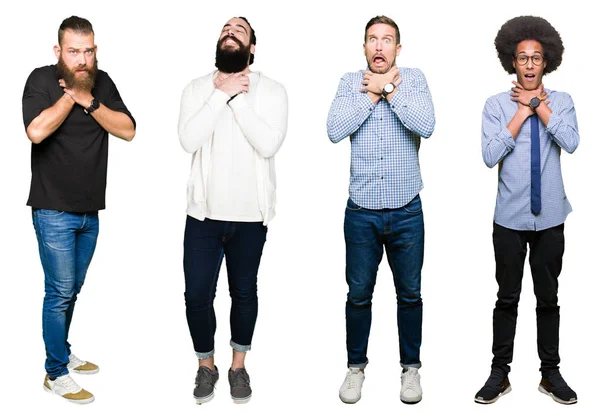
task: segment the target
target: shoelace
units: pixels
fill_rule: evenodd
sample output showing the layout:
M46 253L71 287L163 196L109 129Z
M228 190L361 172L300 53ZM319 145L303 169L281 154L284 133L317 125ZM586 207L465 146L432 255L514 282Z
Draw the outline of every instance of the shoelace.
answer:
M75 394L75 393L79 392L80 388L77 384L69 375L65 375L56 379L56 383L57 382L71 393Z
M205 382L210 383L213 381L209 371L208 369L200 369L198 372L195 383L198 385L202 382Z
M76 365L83 365L86 363L83 361L73 354L72 354L68 357L70 358L70 362Z
M232 378L232 386L244 386L244 387L249 385L249 377L245 370L241 369L237 369L239 370L233 371Z
M409 389L414 389L414 388L416 384L416 379L418 374L417 370L410 369L405 373L404 377L405 381L405 387Z
M359 371L355 372L352 371L347 374L348 382L348 388L351 389L358 388L359 386Z

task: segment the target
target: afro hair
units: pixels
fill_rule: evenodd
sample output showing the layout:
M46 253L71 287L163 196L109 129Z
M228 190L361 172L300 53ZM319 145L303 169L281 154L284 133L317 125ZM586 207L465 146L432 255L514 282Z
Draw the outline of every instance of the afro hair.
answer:
M534 40L539 42L542 46L544 50L544 57L546 61L546 67L544 70L544 74L550 73L558 68L562 61L562 56L564 51L564 47L560 35L550 23L541 17L529 16L521 16L509 20L500 28L495 40L495 46L501 63L504 69L510 74L514 74L513 59L515 55L515 50L518 44L525 40Z

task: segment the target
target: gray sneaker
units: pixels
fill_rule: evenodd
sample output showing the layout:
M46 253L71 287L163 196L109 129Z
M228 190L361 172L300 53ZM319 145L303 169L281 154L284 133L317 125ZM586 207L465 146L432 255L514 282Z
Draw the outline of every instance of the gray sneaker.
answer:
M219 378L218 368L215 365L215 370L208 369L210 368L203 366L198 369L195 381L195 388L193 393L197 404L206 403L213 399L215 386Z
M234 403L241 404L247 403L251 399L252 391L250 385L250 379L248 374L245 368L239 368L234 371L230 369L228 373L228 377L230 386L231 397L232 397Z

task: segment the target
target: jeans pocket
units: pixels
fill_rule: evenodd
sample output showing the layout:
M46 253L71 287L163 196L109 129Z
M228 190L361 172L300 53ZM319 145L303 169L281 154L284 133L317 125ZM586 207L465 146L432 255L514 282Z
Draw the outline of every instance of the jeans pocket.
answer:
M402 207L406 213L411 214L418 214L422 212L422 205L419 194L416 197L403 207Z
M347 202L347 204L346 209L352 211L357 211L363 209L355 203L349 198Z
M35 209L35 214L39 217L57 217L65 213L64 211L51 210L45 209L37 209L36 211Z

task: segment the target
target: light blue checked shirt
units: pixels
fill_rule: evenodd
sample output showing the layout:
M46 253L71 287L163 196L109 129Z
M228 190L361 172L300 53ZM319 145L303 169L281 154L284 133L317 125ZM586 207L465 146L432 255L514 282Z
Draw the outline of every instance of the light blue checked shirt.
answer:
M332 142L336 143L349 136L351 141L350 198L358 205L368 209L401 208L412 200L423 187L418 158L421 137L430 138L435 124L434 108L425 77L419 69L407 68L400 68L401 83L391 101L381 99L375 106L365 92L358 92L362 88L363 72L346 73L341 79L336 96L331 106L327 123L328 136Z
M574 105L570 96L566 93L545 89L550 100L549 106L552 111L547 128L539 121L541 177L541 212L536 216L531 211L531 131L529 118L524 123L515 140L506 127L517 111L518 104L511 100L510 91L501 93L488 99L484 107L482 126L482 149L484 162L491 168L499 163L498 180L498 190L494 218L495 223L510 229L532 231L544 230L562 224L572 209L565 193L560 162L561 148L571 154L579 144L579 136Z

